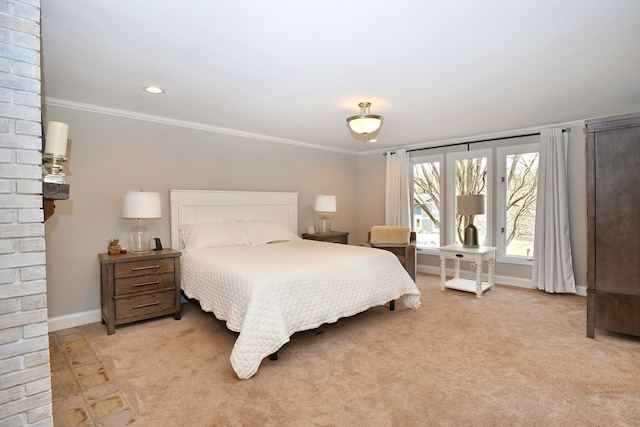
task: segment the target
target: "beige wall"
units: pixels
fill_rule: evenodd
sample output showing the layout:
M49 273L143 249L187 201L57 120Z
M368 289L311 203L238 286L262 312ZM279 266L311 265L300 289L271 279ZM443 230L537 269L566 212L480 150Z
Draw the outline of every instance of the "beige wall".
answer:
M49 317L53 318L100 309L98 253L106 251L106 241L113 237L124 238L133 223L120 217L122 195L125 191L142 189L161 192L163 219L144 221L155 237L160 237L165 247L170 246L168 191L173 188L192 189L290 191L299 192L299 232L315 222L313 205L316 194L337 194L338 212L333 215L333 229L348 231L350 244L363 243L371 226L384 223L384 199L385 157L379 152L360 156L221 134L185 127L78 110L59 106L45 106L45 119L61 121L70 124L69 162L67 166L71 195L70 200L57 202L55 215L46 222L47 265ZM570 134L569 162L570 202L574 268L578 285L586 286L586 216L584 134L581 127L575 127ZM497 266L496 273L500 276L530 280L531 267L503 264ZM439 263L435 255L419 255L419 262L425 271L437 271Z
M98 253L106 252L107 241L112 237L125 238L134 221L121 219L122 196L125 191L142 189L161 193L162 219L144 221L154 237L160 237L165 247L170 247L170 217L168 193L170 189L197 189L291 191L299 193L299 232L303 231L315 221L313 206L316 194L337 194L338 212L332 216L334 229L348 231L357 230L357 156L278 143L218 134L189 128L51 106L45 106L45 120L57 120L69 124L69 161L66 165L70 187L70 200L56 202L55 215L45 223L47 252L48 304L50 318L97 310L100 306Z
M362 242L366 241L368 231L375 225L383 225L385 220L385 192L386 158L380 153L375 154L359 156L358 161L358 226L357 230L359 239Z

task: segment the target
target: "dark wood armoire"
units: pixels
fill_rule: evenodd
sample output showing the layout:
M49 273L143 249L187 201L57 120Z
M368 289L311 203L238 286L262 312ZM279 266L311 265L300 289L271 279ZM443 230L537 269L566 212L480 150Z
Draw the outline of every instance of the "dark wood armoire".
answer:
M640 336L640 113L587 121L587 213L588 219L587 336L593 338L596 329L631 335Z

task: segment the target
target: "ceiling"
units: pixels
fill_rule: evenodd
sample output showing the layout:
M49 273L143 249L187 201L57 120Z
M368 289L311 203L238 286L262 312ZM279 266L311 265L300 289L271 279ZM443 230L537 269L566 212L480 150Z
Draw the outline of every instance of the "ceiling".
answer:
M640 111L640 0L482 0L394 0L327 0L320 2L273 0L206 1L196 0L151 2L100 0L41 1L43 94L48 103L103 109L143 117L152 116L219 132L263 138L288 143L323 146L352 153L404 146L426 146L431 142L484 135L605 116ZM384 116L384 124L375 143L354 140L346 126L346 117L359 113L359 101L371 101L371 113ZM159 85L167 91L161 95L149 95L142 90L145 85Z

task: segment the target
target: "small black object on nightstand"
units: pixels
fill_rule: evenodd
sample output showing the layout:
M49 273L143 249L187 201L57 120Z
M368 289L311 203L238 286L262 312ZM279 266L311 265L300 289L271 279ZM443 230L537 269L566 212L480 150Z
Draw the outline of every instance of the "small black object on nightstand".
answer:
M163 250L163 249L160 238L154 238L156 247L155 248L154 250L157 251Z

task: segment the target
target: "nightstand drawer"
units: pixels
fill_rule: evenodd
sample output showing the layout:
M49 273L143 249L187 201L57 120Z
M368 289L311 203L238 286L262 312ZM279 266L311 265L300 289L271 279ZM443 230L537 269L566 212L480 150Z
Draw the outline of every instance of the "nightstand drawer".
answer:
M348 237L349 233L340 231L333 231L325 233L314 233L316 234L303 233L302 236L303 239L312 240L322 241L326 242L342 244L348 244Z
M175 292L171 290L159 292L115 299L115 313L117 322L122 320L144 316L149 316L151 317L163 312L172 313L175 311Z
M115 296L119 296L128 294L172 288L173 290L175 285L174 281L175 277L173 272L159 274L124 278L115 280Z
M323 240L330 243L347 244L348 244L348 237L346 236L338 236L340 237L336 237Z
M156 259L127 262L117 263L114 269L114 276L116 279L123 278L140 276L163 273L172 272L174 271L174 258L164 258L162 259Z

